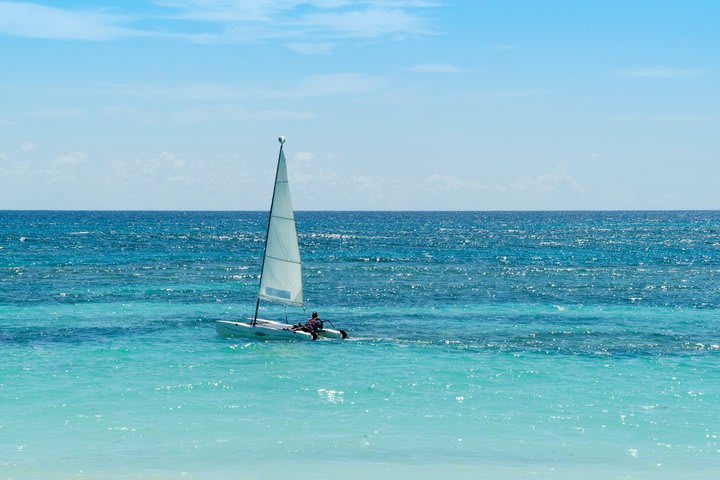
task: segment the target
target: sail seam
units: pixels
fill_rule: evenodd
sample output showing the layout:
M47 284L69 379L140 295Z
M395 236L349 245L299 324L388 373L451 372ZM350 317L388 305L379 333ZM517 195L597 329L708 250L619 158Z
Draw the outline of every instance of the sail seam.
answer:
M266 258L270 258L274 260L290 263L298 264L302 264L301 263L300 261L289 260L276 257L269 255L266 254L265 256Z
M292 221L294 222L294 218L287 217L275 215L271 215L271 218L277 218Z

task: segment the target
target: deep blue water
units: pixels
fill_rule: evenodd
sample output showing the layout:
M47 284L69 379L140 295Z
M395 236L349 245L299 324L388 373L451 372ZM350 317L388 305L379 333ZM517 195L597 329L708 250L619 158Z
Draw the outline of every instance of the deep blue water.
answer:
M174 478L184 471L204 479L209 472L235 471L249 459L275 465L277 455L291 463L272 472L282 477L295 461L306 461L299 446L321 438L326 445L325 468L356 462L367 472L403 477L402 469L425 462L457 477L492 467L504 478L564 478L604 464L603 478L670 478L682 471L719 472L720 450L720 212L297 212L306 305L350 332L353 341L311 344L248 343L216 337L214 320L240 318L252 312L268 214L260 212L0 212L0 224L0 473L11 478L41 478L49 472L105 478L107 462L124 462L119 477L129 473ZM306 317L301 310L269 306L265 314L296 321ZM318 413L316 422L302 421L308 408ZM49 442L48 436L70 437L67 443ZM264 476L249 468L246 478Z

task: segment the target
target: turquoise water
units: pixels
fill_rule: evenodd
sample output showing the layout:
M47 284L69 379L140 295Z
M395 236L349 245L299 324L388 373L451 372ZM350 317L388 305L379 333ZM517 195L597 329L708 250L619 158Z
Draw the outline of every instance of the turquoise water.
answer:
M252 312L267 214L247 212L0 212L0 478L356 478L678 478L713 478L720 474L720 212L506 213L358 213L303 212L297 213L308 307L350 332L352 340L305 343L255 342L218 338L213 327L216 319L239 319ZM305 317L301 310L268 307L266 316L297 321Z

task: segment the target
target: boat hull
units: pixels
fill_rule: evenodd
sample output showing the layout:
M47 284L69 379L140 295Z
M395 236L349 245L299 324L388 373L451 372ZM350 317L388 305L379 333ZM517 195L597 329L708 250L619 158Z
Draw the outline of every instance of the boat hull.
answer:
M344 330L336 329L322 329L317 331L318 336L325 338L338 339L344 339L349 338L347 334Z
M253 338L261 340L290 340L309 341L316 340L318 336L309 332L298 330L291 330L290 326L277 322L263 320L259 320L255 326L250 323L218 320L216 323L216 330L219 335L225 337L234 337Z
M314 333L301 330L292 330L290 325L276 321L264 319L257 319L256 325L252 327L252 322L249 318L247 322L237 322L220 320L216 321L216 330L219 335L226 337L240 337L266 339L276 339L315 340L319 337L331 339L344 339L349 337L344 330L336 329L322 329Z
M324 338L333 339L343 339L348 338L348 334L344 330L338 329L334 329L324 328L316 331L317 336ZM258 319L257 322L258 325L263 325L275 328L288 328L288 325L284 323L272 320Z

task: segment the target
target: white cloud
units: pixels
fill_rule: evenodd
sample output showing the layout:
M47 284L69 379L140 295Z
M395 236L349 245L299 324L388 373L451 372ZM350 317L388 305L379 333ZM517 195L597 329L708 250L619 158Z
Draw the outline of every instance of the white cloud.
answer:
M421 64L411 67L411 71L422 73L460 73L464 71L464 70L458 67L452 65L446 64Z
M429 176L426 180L430 187L435 190L475 190L488 188L485 184L478 182L462 179L453 175L445 175L435 174Z
M246 24L267 25L274 31L300 24L316 29L325 29L325 34L329 31L360 32L377 32L378 25L386 25L380 30L393 32L410 27L416 27L421 21L417 11L441 6L438 2L420 1L364 0L249 0L239 1L217 0L156 0L155 4L166 9L168 17L180 20L224 24ZM396 22L393 27L386 26L392 21Z
M180 170L184 168L187 164L186 160L178 157L174 154L169 152L161 152L161 159L166 162L169 166L176 170Z
M326 55L330 54L335 44L331 43L323 43L301 42L297 42L295 43L288 43L286 47L298 53L309 55Z
M64 120L75 119L86 116L89 113L83 109L69 108L64 109L60 108L47 108L40 110L32 110L27 112L25 116L35 119Z
M609 117L611 120L621 122L652 123L703 123L712 121L712 117L702 115L690 114L668 114L650 115L628 114Z
M373 205L384 201L387 197L387 191L393 189L388 189L388 184L392 182L390 179L384 178L378 178L367 175L356 175L352 178L352 182L358 191L367 198L368 204Z
M263 0L249 0L241 2L235 2L223 0L158 0L153 3L174 10L169 15L173 18L192 21L211 22L221 22L266 21L283 10L283 6L278 2Z
M339 175L335 170L324 168L314 168L311 170L304 170L293 168L291 168L290 172L293 184L302 185L307 185L320 190L321 191L325 190L330 185L337 186ZM306 203L309 200L305 199Z
M31 152L36 150L37 149L37 145L31 142L25 142L20 146L20 150L23 152Z
M363 93L373 91L383 85L384 80L378 77L365 75L349 74L329 74L310 76L297 87L284 93L280 92L275 93L281 98L286 96L297 97L311 97L326 96L356 93Z
M77 11L40 5L32 3L8 2L0 2L0 33L21 37L67 39L101 41L131 35L134 31L121 26L131 20L127 16L89 10L85 11Z
M552 90L536 89L520 89L516 90L483 91L466 95L466 99L472 99L478 101L489 101L533 97L546 95L552 93Z
M432 33L425 25L424 21L418 16L408 11L400 9L391 9L369 8L362 10L312 13L301 17L293 21L290 25L296 25L305 28L307 33L311 33L334 37L367 38L373 38L388 35L424 35Z
M283 110L262 110L254 114L250 114L264 119L277 120L284 120L293 121L314 119L317 114L310 112Z
M230 43L280 39L293 40L286 44L288 48L303 54L328 54L337 40L350 38L363 39L385 36L413 36L431 34L427 18L420 13L439 4L434 2L412 1L396 1L286 0L282 1L264 0L231 1L225 0L156 0L152 13L139 9L130 14L104 9L71 9L24 2L0 2L0 34L33 38L102 41L131 37L160 37L204 43Z
M347 73L332 73L328 74L307 76L301 79L293 78L273 87L266 85L261 88L232 84L210 83L193 83L177 85L125 84L113 84L90 86L74 89L65 88L59 89L18 89L24 92L65 95L73 94L92 95L103 97L132 97L156 100L176 100L225 103L234 101L320 97L356 93L363 93L375 91L386 84L386 79L378 76ZM57 119L73 118L88 115L87 111L76 109L45 109L26 113L31 117ZM270 116L275 115L279 118L307 118L313 114L303 112L267 111ZM126 106L105 113L119 114L134 113Z
M294 157L295 160L299 162L306 162L310 161L314 159L314 155L312 153L308 152L297 152Z
M52 164L60 167L64 166L71 167L77 166L86 162L87 158L86 154L82 152L71 152L58 155L52 160Z
M558 167L553 171L533 176L523 176L511 185L511 189L520 191L524 191L540 193L549 193L564 189L579 190L581 187L580 183L567 173L564 168Z
M697 69L660 68L642 68L640 69L631 69L620 71L619 74L626 77L647 78L686 78L697 77L705 75L707 72L703 70Z

